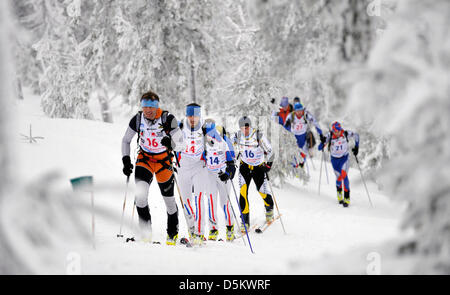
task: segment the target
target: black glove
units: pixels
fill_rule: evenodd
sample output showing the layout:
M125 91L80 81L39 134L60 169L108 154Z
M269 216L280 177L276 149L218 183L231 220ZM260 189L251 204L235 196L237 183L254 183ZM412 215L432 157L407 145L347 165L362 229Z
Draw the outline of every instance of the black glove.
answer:
M359 146L355 146L352 150L352 151L355 156L355 158L358 154L359 150Z
M227 166L226 171L229 175L229 178L232 179L233 179L235 174L236 168L234 164L234 161L228 161L226 162Z
M267 162L269 163L263 163L262 168L265 173L268 173L271 169L272 164L274 163L270 162Z
M319 134L320 140L322 144L325 144L326 140L326 138L323 134Z
M124 176L125 174L128 178L130 176L133 171L133 164L132 166L130 156L125 156L122 159L123 165L124 165L123 170Z
M161 144L166 147L166 148L170 150L171 148L172 150L172 141L170 137L168 136L164 136L161 140Z
M225 182L230 179L230 174L229 176L228 172L225 172L225 173L221 171L218 175L221 181Z

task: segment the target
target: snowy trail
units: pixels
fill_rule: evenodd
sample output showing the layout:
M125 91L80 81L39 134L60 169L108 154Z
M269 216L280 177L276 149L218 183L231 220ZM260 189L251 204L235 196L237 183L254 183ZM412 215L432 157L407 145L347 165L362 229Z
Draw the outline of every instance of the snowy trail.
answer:
M317 195L320 163L320 153L315 160L315 171L310 164L311 180L306 186L297 179L292 179L282 189L273 187L287 233L285 236L279 220L263 234L252 233L250 237L255 254L251 254L240 238L232 243L222 242L207 242L203 248L187 248L183 246L169 247L164 244L166 216L164 203L156 183L151 183L149 201L153 224L154 240L162 241L162 245L151 245L139 243L128 243L116 237L119 230L125 186L125 178L122 173L120 144L127 122L109 124L93 121L45 118L38 110L38 102L29 100L27 104L19 103L18 107L21 115L20 132L25 133L31 122L35 134L46 138L36 144L20 142L17 149L21 156L18 163L24 180L29 181L49 171L57 170L63 173L66 180L60 184L70 190L69 178L85 175L93 175L97 189L95 193L96 208L109 209L113 218L98 217L96 221L96 237L97 249L93 250L90 245L70 247L66 252L77 252L82 256L82 274L293 274L305 272L309 264L330 255L346 253L352 250L366 246L376 249L377 245L396 236L401 208L376 189L375 183L367 182L375 208L370 207L359 173L355 168L350 170L351 195L352 201L350 208L344 208L338 204L335 196L334 177L329 163L328 169L330 184L326 185L326 175L322 175L321 195ZM262 222L264 218L263 203L252 182L249 191L251 222ZM123 230L125 238L134 232L129 225L134 194L134 180L132 177L128 193L125 217L126 225ZM180 210L180 237L186 236L186 224ZM220 237L224 239L223 214L219 209ZM236 213L239 212L233 192L230 197ZM89 218L86 214L86 227L89 227ZM180 208L178 193L176 192L177 203ZM235 177L235 187L239 188ZM366 265L361 265L361 270L365 269ZM137 213L133 218L136 224Z

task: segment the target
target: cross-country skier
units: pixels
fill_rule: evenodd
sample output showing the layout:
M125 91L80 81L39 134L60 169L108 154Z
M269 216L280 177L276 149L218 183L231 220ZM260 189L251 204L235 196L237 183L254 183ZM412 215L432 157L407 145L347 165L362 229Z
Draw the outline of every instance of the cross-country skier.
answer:
M230 140L227 138L225 130L222 126L216 126L214 119L206 119L202 129L205 136L205 148L204 155L206 160L208 171L208 179L204 181L208 184L207 194L208 202L210 230L208 240L216 240L219 233L218 228L217 211L217 207L222 208L225 217L226 231L226 241L234 241L234 221L229 196L231 185L231 181L235 175L234 150ZM217 192L219 192L220 200L220 207L217 201Z
M276 122L278 122L280 125L285 126L286 119L291 112L292 112L293 108L292 104L289 103L289 101L288 97L282 97L280 104L280 108L278 112L276 111L275 110L272 114L272 116Z
M144 241L151 241L151 216L148 204L148 194L150 185L155 176L165 203L167 212L167 245L175 245L178 237L178 211L174 195L174 181L173 172L171 166L171 155L170 150L178 150L183 147L183 136L178 126L176 118L170 113L159 108L160 98L152 91L143 94L140 101L142 110L131 119L122 141L122 161L124 165L123 172L128 178L131 175L133 168L130 157L130 143L135 134L138 133L138 138L139 152L137 157L135 175L136 189L135 202L139 218L140 235Z
M273 206L274 204L273 199L268 189L268 184L265 176L270 170L274 160L275 156L269 141L259 130L252 128L250 117L244 116L239 121L240 131L236 133L233 142L237 145L238 158L240 157L239 175L240 197L240 205L247 228L250 224L248 194L248 189L252 178L259 193L263 199L266 211L266 221L270 222L274 219ZM245 232L244 224L241 224L241 231Z
M201 106L194 103L192 103L186 106L186 117L180 123L180 127L182 131L185 143L185 149L178 154L178 158L180 165L178 169L178 178L180 191L183 201L184 212L188 221L188 232L194 244L198 245L202 244L204 239L205 209L204 203L206 187L206 180L208 176L205 159L203 155L205 142L202 129ZM191 190L193 186L194 192ZM193 198L192 193L195 193Z
M355 132L348 130L344 130L339 122L334 122L332 125L332 129L327 136L321 139L322 141L318 148L319 150L323 150L324 146L328 145L331 156L331 161L336 177L336 182L337 196L339 204L343 204L344 207L348 207L350 203L350 188L348 175L349 167L349 138L353 138L355 142L355 147L351 150L356 157L359 150L359 135ZM342 190L344 190L344 197L342 194Z
M287 116L284 126L286 129L294 134L296 139L297 145L300 150L300 155L298 163L295 163L294 166L296 169L299 165L302 169L306 159L307 150L307 146L308 122L313 124L317 132L322 139L323 133L318 124L314 116L308 111L304 107L300 102L294 103L294 111Z

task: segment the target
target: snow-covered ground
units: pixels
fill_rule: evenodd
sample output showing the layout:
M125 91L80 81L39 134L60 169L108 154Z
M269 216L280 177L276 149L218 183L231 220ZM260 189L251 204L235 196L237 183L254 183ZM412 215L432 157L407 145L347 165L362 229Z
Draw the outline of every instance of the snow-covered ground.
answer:
M63 250L69 253L78 253L81 260L81 274L281 274L346 273L365 274L369 262L366 257L371 253L381 253L386 250L386 242L397 237L402 206L393 202L371 182L367 182L374 208L371 208L357 169L350 169L351 195L352 204L348 209L337 204L334 185L334 175L328 162L329 185L323 173L322 178L321 195L318 194L320 159L314 159L315 170L310 164L311 180L306 186L297 179L291 179L285 186L275 188L275 195L287 233L284 234L279 220L262 235L250 234L254 255L240 238L232 243L222 242L207 242L202 248L187 248L183 246L169 247L164 244L166 218L165 207L156 182L151 185L149 197L150 208L152 215L154 240L162 241L161 246L138 243L128 243L116 237L119 230L125 187L125 177L122 173L121 152L121 139L128 123L128 118L115 118L115 123L109 124L97 121L46 118L40 110L38 97L27 95L24 101L17 102L20 133L28 134L31 123L33 135L45 137L37 143L32 144L21 141L18 145L18 159L17 168L21 176L21 182L28 183L51 171L59 171L63 177L60 186L70 191L70 178L86 175L93 175L95 184L95 205L97 209L110 211L113 218L98 214L96 218L96 250L90 245L73 245ZM264 218L263 203L253 183L249 189L250 212L252 223L261 223ZM125 220L130 223L134 184L132 180L129 185ZM180 236L186 236L185 218L180 214ZM133 235L133 228L128 224L122 229L125 237ZM62 259L61 268L50 272L66 274L66 260ZM84 214L86 230L90 230L90 214ZM230 194L236 213L238 210L235 195ZM219 215L222 224L220 235L224 239L223 215ZM15 250L20 256L26 248L18 246ZM176 191L177 202L180 209L179 199Z

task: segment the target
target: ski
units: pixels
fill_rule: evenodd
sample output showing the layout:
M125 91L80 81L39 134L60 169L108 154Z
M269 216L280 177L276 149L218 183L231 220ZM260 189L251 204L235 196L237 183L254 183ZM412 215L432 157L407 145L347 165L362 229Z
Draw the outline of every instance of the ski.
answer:
M281 215L277 215L273 220L268 222L266 221L260 226L255 229L255 232L261 234L271 225L278 219L279 219Z
M237 239L241 238L246 235L246 232L239 231L235 237L235 239ZM257 228L257 224L255 224L253 225L248 228L247 229L248 233L250 233Z
M180 239L180 243L184 245L189 248L193 247L192 246L192 245L188 239L183 237L183 238Z
M142 241L140 242L152 244L156 244L160 245L162 243L158 241ZM129 237L131 238L126 238L126 242L125 240L126 243L132 242L136 242L136 239L133 237Z

